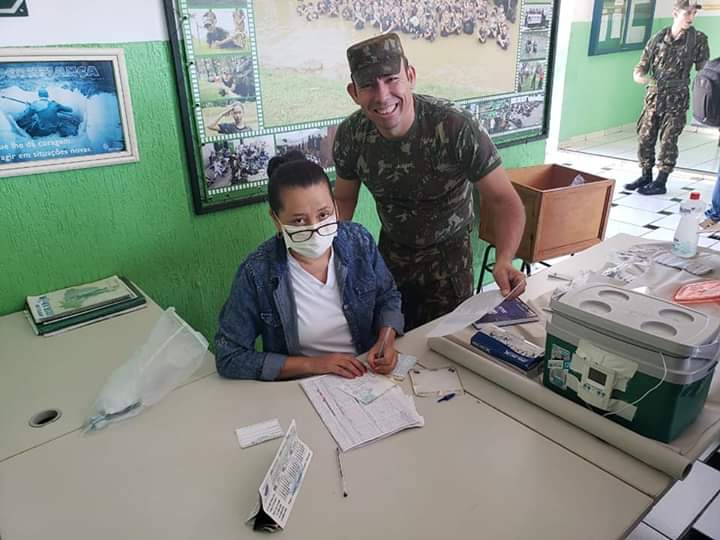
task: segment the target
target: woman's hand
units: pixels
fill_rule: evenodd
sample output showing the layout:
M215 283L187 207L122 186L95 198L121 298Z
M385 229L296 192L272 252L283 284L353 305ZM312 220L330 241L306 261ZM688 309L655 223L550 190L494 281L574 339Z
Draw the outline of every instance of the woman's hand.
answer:
M342 353L332 353L313 359L313 365L317 367L317 374L333 374L350 379L361 376L366 372L366 368L358 359L351 355Z
M375 372L381 374L386 375L392 372L397 362L397 352L394 347L395 341L395 331L390 327L386 327L381 330L379 338L373 346L368 352L367 359L371 369ZM387 339L384 338L387 331Z

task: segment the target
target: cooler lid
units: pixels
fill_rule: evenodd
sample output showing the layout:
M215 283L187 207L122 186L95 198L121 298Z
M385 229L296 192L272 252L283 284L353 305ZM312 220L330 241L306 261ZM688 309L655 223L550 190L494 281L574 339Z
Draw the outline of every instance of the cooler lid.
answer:
M606 334L612 335L626 341L633 341L644 347L661 351L677 356L692 356L696 347L715 342L720 328L720 320L684 306L679 305L663 299L642 294L634 291L606 284L590 284L570 290L551 304L553 311L586 326L594 327Z

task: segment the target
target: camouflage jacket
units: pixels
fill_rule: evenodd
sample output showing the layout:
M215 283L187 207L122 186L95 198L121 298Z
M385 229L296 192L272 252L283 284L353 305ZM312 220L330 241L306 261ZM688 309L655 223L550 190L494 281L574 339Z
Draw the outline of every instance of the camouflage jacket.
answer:
M472 183L484 177L500 165L501 160L494 145L486 132L472 118L470 114L455 107L451 102L422 95L414 95L415 121L407 134L399 140L386 140L360 110L355 112L341 123L335 136L333 154L337 175L345 180L361 180L373 195L384 231L395 242L409 246L424 247L435 244L457 233L472 221Z
M693 29L696 35L693 51L689 51L687 30L678 40L673 40L670 26L659 31L647 42L636 68L651 76L656 81L647 86L647 95L652 96L657 94L678 102L676 108L680 110L687 110L689 92L690 72L687 68L689 59L694 66L699 71L708 59L710 54L707 36L703 33Z

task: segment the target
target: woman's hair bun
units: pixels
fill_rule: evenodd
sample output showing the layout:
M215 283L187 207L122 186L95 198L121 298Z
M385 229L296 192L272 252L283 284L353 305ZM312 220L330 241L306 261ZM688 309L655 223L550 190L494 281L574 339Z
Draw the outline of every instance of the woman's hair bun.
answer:
M305 155L299 150L292 150L284 154L275 156L270 159L267 166L267 172L268 178L272 176L275 171L282 165L289 162L296 161L305 161L306 159Z

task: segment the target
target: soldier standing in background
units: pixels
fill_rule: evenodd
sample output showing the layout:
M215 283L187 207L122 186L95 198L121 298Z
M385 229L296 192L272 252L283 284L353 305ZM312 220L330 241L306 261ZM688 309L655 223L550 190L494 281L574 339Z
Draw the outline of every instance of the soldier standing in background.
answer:
M624 186L629 190L637 189L643 195L666 194L666 182L676 163L678 155L677 141L686 123L686 116L689 106L689 84L692 65L699 71L709 58L708 36L692 27L695 14L702 6L692 0L674 0L672 26L661 30L650 39L644 49L640 61L634 69L633 78L639 84L647 85L643 110L637 124L639 139L638 158L642 173L637 180ZM660 151L658 157L659 174L653 182L652 171L655 161L655 146L659 135L660 141Z
M378 246L401 292L407 331L451 311L473 293L473 262L471 242L473 215L472 186L476 186L493 209L492 217L498 235L494 278L505 296L518 284L514 296L523 293L525 276L511 265L523 232L525 217L524 208L503 167L496 149L486 132L470 116L447 101L414 94L415 70L408 62L397 34L389 33L356 44L346 50L352 78L346 89L360 109L342 122L336 134L333 151L337 175L335 193L340 219L352 219L362 181L373 195L382 225Z

